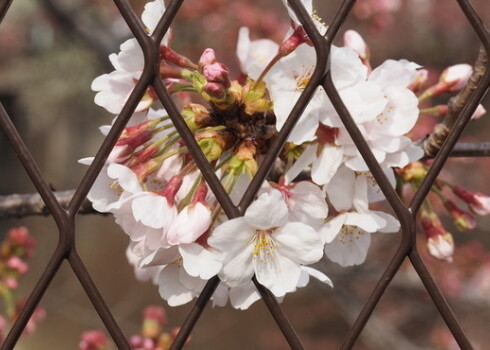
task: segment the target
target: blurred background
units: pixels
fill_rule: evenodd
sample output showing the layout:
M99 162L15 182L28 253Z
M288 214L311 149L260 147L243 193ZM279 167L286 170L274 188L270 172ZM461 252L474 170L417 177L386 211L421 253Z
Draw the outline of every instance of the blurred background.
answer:
M90 90L91 81L97 76L112 70L108 58L131 33L111 1L79 0L15 0L0 26L0 99L29 148L48 182L57 191L73 189L78 185L85 170L76 160L94 154L103 140L97 126L110 123L113 116L93 103L94 92ZM407 58L427 68L433 82L445 67L460 63L473 64L477 56L479 41L454 0L359 0L342 30L356 29L370 46L373 68L387 59ZM282 306L308 349L337 349L347 331L387 265L398 244L399 235L375 237L366 264L352 268L341 268L330 262L319 263L317 267L331 277L335 285L334 290L313 280L307 288L286 297ZM77 247L89 271L123 331L128 337L138 332L143 308L150 304L166 306L170 328L182 324L190 305L170 309L161 298L155 285L138 283L124 255L128 240L110 216L88 215L77 218ZM267 38L280 42L288 29L288 16L281 1L186 0L172 26L174 33L172 48L196 61L207 46L215 49L218 59L229 65L233 77L239 74L235 50L238 30L242 25L250 27L252 39ZM407 262L390 286L357 343L354 349L459 349L412 268ZM468 233L457 233L449 220L446 227L455 234L456 245L455 260L451 265L423 256L477 350L484 349L490 341L488 326L490 322L490 220L480 217L478 229ZM88 329L105 329L70 268L65 263L41 301L47 315L34 332L21 338L15 349L77 349L81 333ZM193 333L188 349L287 349L288 346L262 302L256 302L248 311L237 311L230 308L207 308ZM10 227L26 226L35 238L36 246L28 274L21 281L17 294L27 296L41 274L56 246L58 229L50 217L30 217L0 220L0 235L4 236ZM443 175L475 191L490 194L490 164L487 158L477 159L451 159L445 167ZM36 192L4 135L0 133L0 195ZM467 141L488 141L489 115L468 125L462 138ZM328 24L342 1L316 1L317 14ZM472 0L485 23L490 23L490 1ZM414 134L422 137L436 121L424 116L424 128ZM131 0L134 10L140 15L145 1ZM488 96L482 103L490 111L490 100ZM442 96L438 103L444 103L448 96ZM420 251L425 251L423 236ZM342 43L340 34L336 44Z

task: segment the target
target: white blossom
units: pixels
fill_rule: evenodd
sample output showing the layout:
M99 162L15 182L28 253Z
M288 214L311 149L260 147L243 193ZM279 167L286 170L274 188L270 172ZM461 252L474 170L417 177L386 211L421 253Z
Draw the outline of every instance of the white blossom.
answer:
M254 273L259 283L271 290L276 296L280 297L295 289L300 276L301 266L310 264L319 260L322 255L322 242L318 234L311 226L298 222L288 222L288 209L279 191L273 189L270 193L262 193L257 200L250 205L244 216L227 221L216 227L208 240L209 244L223 253L224 257L223 268L219 275L222 280L232 287L240 286L250 281ZM264 213L274 213L274 215L264 215Z

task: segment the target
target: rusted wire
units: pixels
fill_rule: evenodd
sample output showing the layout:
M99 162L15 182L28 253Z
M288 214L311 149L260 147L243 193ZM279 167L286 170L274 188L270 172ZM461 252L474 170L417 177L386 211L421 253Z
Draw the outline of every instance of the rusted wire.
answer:
M67 260L119 349L130 349L129 344L91 278L76 250L75 233L75 217L80 210L90 189L101 171L110 152L146 90L151 86L165 108L204 177L228 217L234 218L243 214L254 198L276 158L310 100L319 86L323 87L401 224L401 234L399 246L352 327L346 335L341 349L351 349L386 289L404 261L409 258L444 320L462 349L472 349L471 344L444 297L433 280L415 248L416 235L415 218L422 202L426 197L437 176L450 156L490 156L490 143L474 144L456 143L476 107L490 86L490 70L486 68L485 73L447 137L423 182L409 206L405 206L393 189L342 101L332 81L329 64L329 54L332 43L356 0L343 0L325 35L321 35L299 0L287 0L312 41L316 54L316 66L311 78L291 112L238 206L234 205L202 152L167 91L158 74L159 46L184 0L172 0L152 35L147 35L143 24L126 0L113 0L140 45L144 55L145 64L140 78L118 117L65 209L45 181L29 151L4 109L0 105L0 126L6 135L58 227L58 244L50 260L0 349L13 349L28 320L62 264ZM189 313L170 349L181 349L197 323L220 281L216 276L208 282ZM296 332L272 294L254 279L254 283L292 350L304 348ZM490 35L468 0L457 0L458 4L479 38L486 53L490 58ZM13 0L0 0L0 23L10 6Z

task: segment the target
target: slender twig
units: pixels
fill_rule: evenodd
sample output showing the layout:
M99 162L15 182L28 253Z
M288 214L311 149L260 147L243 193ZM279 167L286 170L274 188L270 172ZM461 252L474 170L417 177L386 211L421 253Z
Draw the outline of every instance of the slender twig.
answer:
M434 128L434 131L421 143L426 156L433 157L435 156L441 147L448 135L473 92L477 87L485 72L488 60L486 52L481 46L474 68L473 72L466 86L455 96L450 99L448 103L449 110L442 123L437 124Z
M0 196L0 219L9 218L22 218L22 217L38 215L46 216L51 214L39 194L13 194ZM66 208L72 197L75 191L73 190L68 190L66 191L54 192L56 198L62 207ZM101 214L93 209L91 203L87 200L85 200L80 209L79 214Z
M29 216L42 215L46 216L50 214L47 208L39 195L31 193L32 194L22 194L0 195L0 219L11 218L19 218ZM450 157L490 157L490 142L484 142L482 143L457 143ZM55 192L55 196L60 203L62 207L66 207L74 193L74 190L66 190L68 191ZM89 201L85 200L80 209L79 214L101 214L93 209ZM281 165L277 164L269 178L276 181L282 173ZM301 173L301 179L306 179L310 178L309 170ZM432 158L429 155L424 158Z

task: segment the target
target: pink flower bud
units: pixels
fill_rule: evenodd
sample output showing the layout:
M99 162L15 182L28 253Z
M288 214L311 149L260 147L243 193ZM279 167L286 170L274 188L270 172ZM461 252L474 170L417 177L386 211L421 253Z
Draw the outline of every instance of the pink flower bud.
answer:
M82 333L80 342L79 343L79 350L102 350L108 345L108 341L106 335L102 331L98 330L91 330Z
M339 132L339 128L334 128L324 125L320 123L317 129L316 134L318 141L322 144L334 144Z
M449 232L446 231L436 214L432 212L422 211L421 216L421 224L427 237L427 247L429 252L434 258L452 263L452 258L454 251L454 244L452 236Z
M474 193L458 185L454 185L452 188L454 194L464 201L469 205L469 209L475 214L480 215L486 215L490 214L490 197L487 196L481 193Z
M418 91L427 82L428 76L428 70L426 69L417 69L415 77L411 85L407 88L413 91Z
M130 342L131 347L134 349L139 349L143 346L144 340L141 336L137 335L135 335L131 337L129 342Z
M182 176L178 175L174 175L168 182L160 194L165 197L167 198L167 203L171 206L175 205L175 197L178 192L182 186L183 180Z
M27 323L25 328L24 331L28 334L30 334L36 330L37 324L38 323L42 321L46 318L46 310L42 307L38 306ZM93 350L102 350L101 348L97 348Z
M444 201L444 205L450 214L453 218L455 224L460 231L466 231L474 229L477 225L475 217L469 213L461 209L451 200Z
M31 235L29 231L26 227L18 227L9 230L8 235L12 245L17 246L21 246L26 250L25 255L30 256L32 252L35 242Z
M209 82L203 87L203 91L206 93L213 99L221 100L225 98L226 94L223 84L213 82Z
M428 250L431 256L437 259L448 262L452 262L453 258L454 250L454 242L451 233L447 233L443 235L439 235L432 237L428 238L427 245Z
M208 48L204 50L200 58L198 63L199 69L201 69L206 66L209 65L216 63L217 61L214 50L210 48Z
M217 62L212 64L206 65L203 68L203 73L206 78L210 82L222 83L225 87L229 87L231 83L229 79L229 71L227 67L223 64Z
M12 277L8 277L6 278L5 278L4 282L7 288L11 290L14 290L18 288L18 283L17 279L16 279Z
M159 325L163 326L167 323L167 319L165 310L163 307L159 306L149 306L144 309L143 313L143 317L145 320L150 319L156 321Z
M127 145L122 145L120 146L116 145L112 150L107 159L108 164L109 163L116 163L121 164L128 160L131 156L133 152L134 149L130 147Z
M17 256L13 256L8 259L7 264L8 267L13 270L16 270L18 273L23 274L27 273L28 269L28 265L22 260Z
M472 66L467 64L459 64L448 67L444 71L440 77L439 82L443 84L446 88L446 91L452 92L456 92L462 89L467 83L473 71Z
M178 334L180 330L180 327L176 327L171 330L171 338L174 339L175 339L175 338ZM186 344L190 342L191 340L191 336L189 336L186 340Z
M134 156L127 164L128 168L133 168L140 164L148 161L153 158L157 155L161 148L155 144L152 144L142 149L135 153L134 152Z
M125 128L122 133L115 146L122 146L126 145L134 150L136 148L142 145L153 137L155 129L160 122L157 118L153 120L148 120L140 124L128 127Z
M145 182L148 177L149 176L154 173L159 169L161 165L161 161L157 159L154 158L139 164L130 169L137 175L138 179L141 183Z
M486 112L486 109L480 104L479 104L471 117L471 120L477 120L481 118Z
M363 61L364 60L368 59L370 54L369 49L361 35L357 32L353 30L347 30L344 34L343 41L344 39L344 46L349 48L355 51Z

